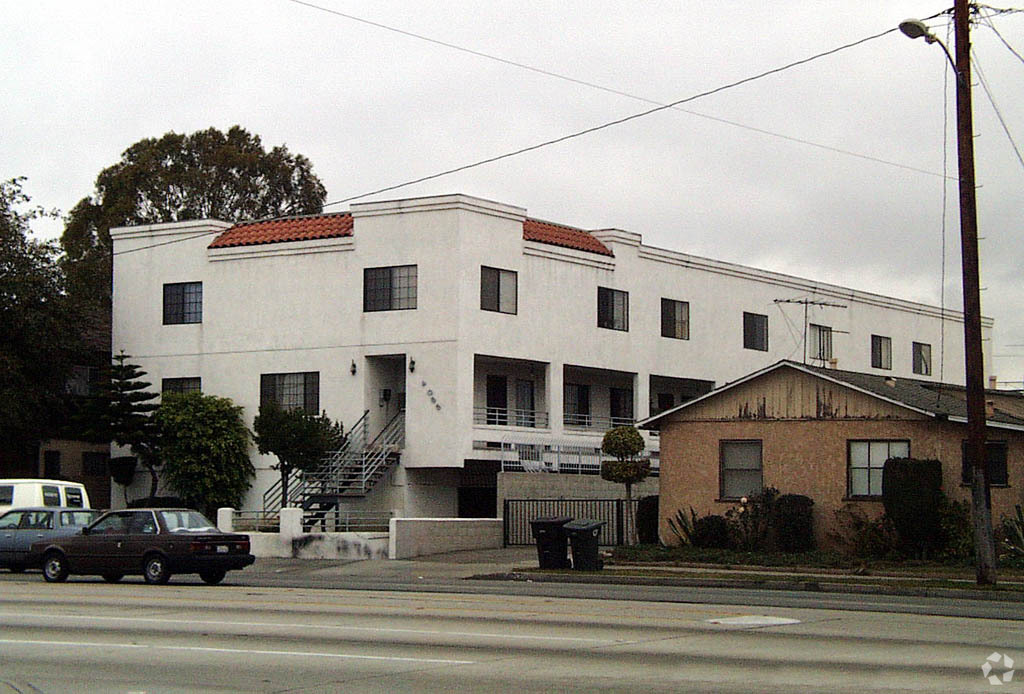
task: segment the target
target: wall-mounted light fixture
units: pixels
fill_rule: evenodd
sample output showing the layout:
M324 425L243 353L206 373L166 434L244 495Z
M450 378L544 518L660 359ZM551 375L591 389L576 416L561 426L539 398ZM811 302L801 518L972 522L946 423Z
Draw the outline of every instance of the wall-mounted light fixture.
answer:
M410 359L409 364L409 369L410 373L416 372L415 371L415 369L416 363L414 359Z
M352 360L350 368L350 372L352 375L356 375L357 371L357 367L355 362L356 361Z

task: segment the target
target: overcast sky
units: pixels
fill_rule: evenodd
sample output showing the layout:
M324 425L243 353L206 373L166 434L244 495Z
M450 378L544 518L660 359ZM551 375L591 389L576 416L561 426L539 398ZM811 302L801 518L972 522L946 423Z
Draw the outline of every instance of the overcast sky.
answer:
M480 57L285 0L127 2L1 1L0 56L5 86L0 118L0 177L27 176L26 191L36 203L66 211L92 191L96 175L139 138L241 124L270 147L281 144L311 159L333 202L565 135L650 108L650 102L670 103L888 30L907 17L927 17L945 10L953 0L766 2L759 0L605 2L601 0L434 2L312 0L315 5L638 97L632 98ZM923 302L961 309L956 182L947 181L945 298L942 289L944 138L947 173L956 175L953 88L941 49L897 32L685 105L688 112L666 111L499 162L377 196L382 199L460 192L525 207L531 216L585 228L614 227L640 233L648 244ZM990 371L1006 382L1024 380L1024 247L1020 242L1024 204L1024 169L974 71L974 94L983 313L997 320ZM1024 153L1024 63L1000 39L1024 56L1024 12L996 17L972 31L975 56L1009 132ZM927 23L945 39L948 21L940 17ZM60 226L38 225L39 236L59 236Z

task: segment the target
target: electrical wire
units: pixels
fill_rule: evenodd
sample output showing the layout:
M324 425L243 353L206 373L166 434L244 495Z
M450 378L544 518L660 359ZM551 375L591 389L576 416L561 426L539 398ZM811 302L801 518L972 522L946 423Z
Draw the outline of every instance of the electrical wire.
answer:
M1012 135L1000 109L996 103L993 95L986 78L975 53L972 48L971 55L971 62L979 79L979 81L1011 145L1023 169L1024 167L1024 158Z

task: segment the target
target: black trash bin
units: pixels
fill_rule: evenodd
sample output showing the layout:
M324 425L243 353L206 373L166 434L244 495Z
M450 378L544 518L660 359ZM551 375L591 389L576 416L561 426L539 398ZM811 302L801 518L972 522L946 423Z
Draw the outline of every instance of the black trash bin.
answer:
M567 554L567 538L563 528L565 524L571 521L572 517L541 517L530 521L533 536L536 541L540 569L563 569L570 568L570 564Z
M586 519L578 519L565 525L564 530L571 544L572 554L572 569L586 571L596 571L603 569L603 561L599 558L598 551L601 528L606 522Z

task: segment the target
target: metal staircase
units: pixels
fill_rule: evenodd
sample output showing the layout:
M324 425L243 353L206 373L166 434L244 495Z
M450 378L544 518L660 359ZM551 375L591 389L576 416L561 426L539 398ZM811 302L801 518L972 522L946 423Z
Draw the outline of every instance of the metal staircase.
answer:
M329 511L337 508L343 499L365 497L399 458L404 442L404 410L400 410L373 440L368 440L368 410L349 431L349 435L343 447L329 455L318 469L292 475L289 481L288 498L283 504L279 480L263 495L263 512L278 512L282 506L302 507L315 520L324 518Z

